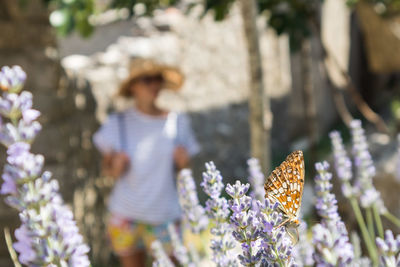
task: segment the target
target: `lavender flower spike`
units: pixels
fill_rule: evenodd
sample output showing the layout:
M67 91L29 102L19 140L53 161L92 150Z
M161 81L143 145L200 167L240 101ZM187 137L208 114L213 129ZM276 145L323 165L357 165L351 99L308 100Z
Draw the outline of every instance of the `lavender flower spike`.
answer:
M321 163L316 163L315 167L318 173L315 179L315 189L317 193L317 199L316 208L318 213L322 218L321 223L316 225L312 228L313 236L313 242L315 245L315 251L313 256L317 266L347 266L351 264L354 257L354 251L349 239L346 228L337 211L337 202L335 196L330 191L332 187L330 181L333 175L328 171L329 165L326 161Z
M168 231L171 238L171 241L175 258L179 261L180 265L184 267L193 267L196 265L195 264L191 262L189 256L188 257L188 252L186 248L183 244L180 238L177 230L175 225L173 224L169 224L168 227Z
M155 267L173 267L175 266L169 258L164 250L162 246L162 244L159 240L155 240L151 245L152 252L155 259L153 262L152 266Z
M297 263L301 266L313 266L314 264L313 253L314 255L314 246L313 246L311 238L308 238L307 233L308 232L307 225L304 221L301 221L298 231L299 233L299 238L300 242L298 242L296 246L293 247L293 251L292 254Z
M342 183L342 192L345 197L349 198L354 196L358 196L359 192L357 187L353 187L350 182L353 177L352 168L352 162L348 156L343 144L343 141L339 132L338 131L334 131L329 134L333 148L333 152L335 160L335 167L337 175Z
M206 216L204 208L200 205L197 194L196 187L192 174L191 170L187 169L183 169L178 175L177 184L178 193L180 205L182 208L185 220L189 223L189 226L192 232L199 233L204 230L208 227L208 217Z
M391 230L386 230L385 234L385 238L384 240L378 237L376 239L376 244L381 255L380 259L381 263L381 266L395 267L400 266L400 235L397 235L395 239L394 236Z
M356 185L361 193L360 199L360 203L363 208L368 208L374 206L375 204L381 214L384 214L387 210L380 196L380 194L375 188L372 182L373 177L375 176L376 172L375 168L373 164L372 158L368 150L368 146L366 137L363 129L360 120L353 120L350 125L351 129L352 138L353 146L353 152L355 164L357 168L357 176Z
M220 196L224 186L222 182L222 177L220 173L213 162L206 163L206 172L203 172L203 181L201 184L204 192L210 197L206 202L206 212L214 227L211 228L211 233L216 237L211 240L211 247L213 254L213 260L218 267L231 266L233 267L238 265L237 261L231 251L235 246L234 240L232 236L232 228L228 222L229 211L228 207L228 203L226 199L221 197Z
M265 178L261 170L261 167L259 163L259 160L255 158L252 158L247 161L248 166L249 178L248 178L250 183L252 187L253 192L255 196L255 198L261 201L264 199L265 192L264 189L264 184Z
M232 233L235 238L241 245L243 254L238 256L240 261L243 266L256 266L261 259L262 251L256 249L256 242L259 238L261 231L256 211L250 210L252 203L252 198L245 195L251 186L248 184L242 184L239 180L233 185L228 184L226 187L226 192L233 198L228 202L233 213L230 218L231 222L235 228Z
M0 142L7 147L7 160L2 177L4 182L1 188L1 193L7 195L5 201L20 212L19 215L22 225L14 232L17 239L13 246L18 253L20 262L26 265L33 266L90 266L87 254L89 247L85 245L73 218L73 214L63 202L59 192L59 183L52 178L50 172L41 172L44 164L44 156L30 153L32 141L42 126L36 121L39 112L32 109L32 95L27 92L20 92L26 76L19 67L8 68L4 67L0 73L0 87L5 92L0 99L0 113L3 117L1 121L0 132ZM4 120L9 120L4 125Z
M294 258L292 256L292 242L286 231L286 227L281 225L283 219L282 215L278 210L279 202L272 203L267 197L264 202L256 201L254 209L257 211L257 220L259 221L260 233L260 245L259 245L262 255L261 266L295 266Z

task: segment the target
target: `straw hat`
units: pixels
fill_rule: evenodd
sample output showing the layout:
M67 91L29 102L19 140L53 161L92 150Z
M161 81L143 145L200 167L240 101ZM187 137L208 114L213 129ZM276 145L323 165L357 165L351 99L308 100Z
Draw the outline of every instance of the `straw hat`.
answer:
M154 60L141 58L138 58L131 60L130 65L129 77L122 83L117 94L124 97L132 97L130 88L133 80L143 76L150 75L157 75L161 74L164 80L163 88L172 90L176 91L180 89L184 81L184 77L180 70L174 67L166 65L156 63Z

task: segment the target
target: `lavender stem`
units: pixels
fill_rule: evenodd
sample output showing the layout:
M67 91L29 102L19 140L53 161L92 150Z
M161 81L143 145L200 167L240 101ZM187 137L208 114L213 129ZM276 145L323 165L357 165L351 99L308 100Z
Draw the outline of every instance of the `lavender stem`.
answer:
M365 211L366 211L366 215L367 227L371 238L375 237L374 224L373 220L373 216L371 207L367 207Z
M356 199L357 198L351 197L350 202L354 212L359 226L369 254L374 266L378 266L378 257L376 252L376 248L373 243L370 236L365 223L364 219L362 215L361 210Z
M388 211L384 213L383 212L383 216L386 218L398 227L400 228L400 220L395 216L389 212Z
M373 212L379 236L380 237L383 239L384 237L384 232L381 219L380 214L378 210L377 205L373 205Z
M4 233L6 244L8 250L12 261L15 267L22 267L18 260L18 257L15 250L12 245L12 240L10 231L8 227L5 227L4 229Z

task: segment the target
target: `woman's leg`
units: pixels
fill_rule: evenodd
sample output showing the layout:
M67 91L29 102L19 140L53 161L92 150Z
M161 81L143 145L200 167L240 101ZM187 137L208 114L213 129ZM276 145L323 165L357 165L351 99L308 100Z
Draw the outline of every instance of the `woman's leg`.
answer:
M146 254L145 250L135 251L132 255L126 256L121 256L119 257L120 261L122 267L145 267L146 261Z
M108 232L112 247L114 252L118 257L120 261L122 267L145 267L146 261L146 256L145 247L141 238L143 231L144 226L140 224L134 222L128 219L115 215L111 215L108 224Z

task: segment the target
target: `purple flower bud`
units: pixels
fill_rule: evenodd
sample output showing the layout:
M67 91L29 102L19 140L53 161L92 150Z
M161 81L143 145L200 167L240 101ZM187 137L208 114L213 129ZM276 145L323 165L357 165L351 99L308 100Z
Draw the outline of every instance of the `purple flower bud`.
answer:
M395 238L391 230L386 230L385 233L384 240L378 237L376 239L376 244L379 251L381 255L380 257L381 265L384 266L399 266L400 264L400 235L398 235L395 240Z
M7 66L6 66L1 69L0 74L0 88L4 91L9 91L18 93L21 90L26 79L26 73L24 72L20 66L14 66L11 68Z
M36 258L36 254L34 250L32 248L32 240L29 235L29 231L25 225L21 225L20 228L16 229L15 232L15 237L16 237L18 241L13 245L14 249L19 253L19 261L24 264L28 265Z
M40 116L40 112L36 110L32 109L27 109L23 111L22 114L23 119L26 124L30 124L31 122L35 120Z
M228 194L229 195L233 198L240 198L246 194L250 187L250 184L241 184L241 182L237 180L235 184L234 185L228 184L225 189Z
M222 182L222 177L213 162L208 162L210 163L206 163L206 169L207 171L203 173L203 181L200 185L202 186L204 192L212 198L217 198L219 197L224 186Z
M4 182L1 187L0 193L4 195L7 194L11 194L13 195L17 193L17 189L15 181L13 177L8 173L3 173L2 177L4 181Z

